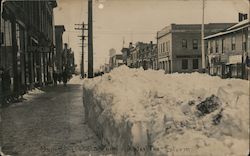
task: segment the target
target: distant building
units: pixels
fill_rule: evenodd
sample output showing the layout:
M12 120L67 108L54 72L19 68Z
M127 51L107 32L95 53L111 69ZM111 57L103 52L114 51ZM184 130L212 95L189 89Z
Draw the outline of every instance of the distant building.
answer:
M152 41L150 43L146 43L146 47L145 45L140 53L139 58L141 61L142 59L142 63L141 66L145 69L158 69L156 68L157 66L157 46L155 43L154 45Z
M100 66L100 72L106 73L110 72L109 66L110 65L105 63L104 65Z
M122 65L123 65L123 59L122 54L116 54L111 57L110 58L109 62L110 70L111 70Z
M158 60L158 68L165 70L166 73L183 72L189 72L200 71L202 67L201 64L201 24L172 24L166 27L157 33ZM227 28L233 25L233 23L212 23L205 25L205 35L209 35L218 32Z
M122 48L121 53L122 51L123 63L123 64L127 65L128 64L127 61L130 54L130 52L129 48Z
M74 53L71 48L70 48L67 54L67 69L70 75L71 74L75 74L75 70L76 66L75 62Z
M63 33L65 32L65 28L64 25L56 25L55 28L55 35L56 47L55 62L55 69L58 73L62 73L63 67L63 63L62 65L63 61L62 59L63 47Z
M153 45L146 43L141 42L137 42L134 47L132 44L133 43L130 43L129 48L129 58L128 56L127 61L130 63L127 63L129 67L136 68L144 67L145 69L149 67L148 66L150 60L149 60L148 56L151 55L151 50L153 49Z
M220 76L224 78L230 77L237 78L242 78L247 79L249 73L249 68L247 68L247 63L249 63L250 50L248 50L248 36L249 20L245 19L246 20L241 21L242 18L240 16L240 22L237 24L225 30L215 34L208 36L205 38L208 43L208 48L207 46L208 54L208 59L209 65L208 63L209 72L211 75L215 75Z
M64 48L61 55L60 55L62 62L61 70L63 71L66 70L69 74L73 74L75 73L75 69L76 65L75 64L74 53L71 48L70 49L67 43L64 43Z

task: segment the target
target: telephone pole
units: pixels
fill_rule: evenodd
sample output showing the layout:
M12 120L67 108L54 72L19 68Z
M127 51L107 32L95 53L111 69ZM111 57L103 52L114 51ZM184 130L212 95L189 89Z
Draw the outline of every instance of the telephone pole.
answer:
M92 12L93 8L92 9L93 5L93 4L92 0L88 0L88 78L93 78L94 74L93 73L93 16L92 18L93 10Z
M81 46L82 50L81 59L81 63L80 68L81 68L80 70L82 79L83 78L85 78L84 65L84 46L85 48L84 43L85 37L88 37L84 35L84 30L87 30L85 27L84 21L82 24L74 24L77 26L81 26L74 29L77 30L81 30L81 33L83 33L79 36L77 37L80 37L81 42L82 40L81 44L82 44Z
M205 71L206 65L205 50L204 35L204 16L205 4L205 0L202 0L202 20L201 35L201 41L202 45L201 43L202 57L202 69L204 73Z

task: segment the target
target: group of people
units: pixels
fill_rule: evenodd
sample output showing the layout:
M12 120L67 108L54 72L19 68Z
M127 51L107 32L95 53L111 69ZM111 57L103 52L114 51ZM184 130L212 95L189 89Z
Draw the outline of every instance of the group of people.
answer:
M3 91L5 92L9 92L10 90L11 82L11 78L9 69L6 69L0 68L0 72L1 86L2 93Z
M0 103L1 103L3 99L4 101L6 97L10 94L11 86L11 77L9 69L5 69L1 67L0 68Z
M54 86L55 84L56 86L58 81L59 83L59 85L62 81L65 87L69 78L69 75L67 71L65 70L61 73L59 73L55 71L53 73Z

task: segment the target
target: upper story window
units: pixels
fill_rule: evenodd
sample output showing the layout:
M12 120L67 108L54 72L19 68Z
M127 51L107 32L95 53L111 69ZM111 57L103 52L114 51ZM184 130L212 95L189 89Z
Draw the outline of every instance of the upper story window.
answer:
M236 48L236 41L235 36L232 36L231 41L231 50L235 50Z
M187 41L188 40L184 39L182 41L182 48L187 48Z
M163 44L161 44L161 54L163 51Z
M165 52L165 41L163 44L163 52Z
M169 52L169 42L166 42L166 51Z
M246 41L247 35L243 34L242 39L242 50L245 51L247 50L247 46Z
M213 53L213 41L212 40L208 42L209 46L209 50L210 54Z
M223 54L225 49L224 45L225 39L223 37L222 39L221 42L222 40L222 44L221 47L222 45L221 49L222 47L222 52Z
M218 53L219 51L219 44L217 39L215 42L215 52Z
M198 49L198 41L199 40L195 39L193 41L193 49Z

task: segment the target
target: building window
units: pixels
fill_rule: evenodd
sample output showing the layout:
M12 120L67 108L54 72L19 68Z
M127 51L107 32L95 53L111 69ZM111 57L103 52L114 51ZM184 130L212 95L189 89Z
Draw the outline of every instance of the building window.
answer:
M195 39L193 41L193 49L198 49L198 41L199 40Z
M246 37L245 33L242 38L242 50L245 51L247 50Z
M163 44L161 44L161 54L163 51Z
M182 62L182 69L184 70L188 69L188 60L187 59L183 59Z
M163 44L163 52L165 52L165 41Z
M188 40L184 39L182 41L182 48L187 48L187 41Z
M168 46L168 53L170 50L170 41L167 42Z
M193 69L198 69L199 67L199 63L198 59L193 59Z
M212 55L213 52L213 41L209 41L209 50Z
M231 39L231 49L234 50L236 49L236 40L234 35Z
M217 39L215 42L215 52L218 53L219 51L219 44Z
M222 42L222 53L224 53L224 48L225 50L224 46L224 43L225 39L223 37Z

